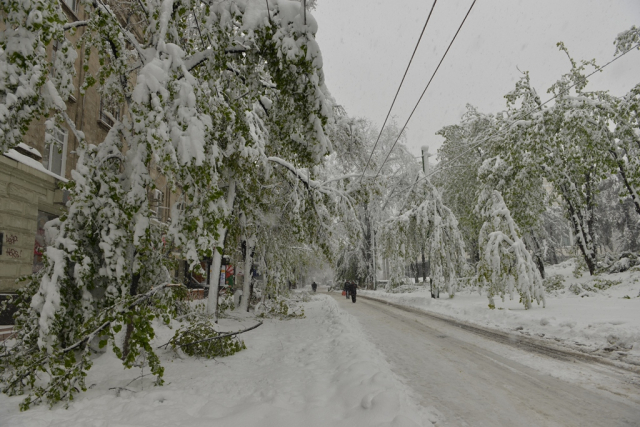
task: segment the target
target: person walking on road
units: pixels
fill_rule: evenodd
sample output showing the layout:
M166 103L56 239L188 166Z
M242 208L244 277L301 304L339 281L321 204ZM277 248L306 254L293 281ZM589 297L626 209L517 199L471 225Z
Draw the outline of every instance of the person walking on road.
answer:
M357 284L356 282L351 282L350 291L352 302L354 303L356 302Z
M317 287L319 285L317 285L315 281L314 281L311 286L314 293L315 291L316 293Z
M348 281L346 281L344 285L343 289L345 292L346 299L350 298L349 297L350 286L350 282Z

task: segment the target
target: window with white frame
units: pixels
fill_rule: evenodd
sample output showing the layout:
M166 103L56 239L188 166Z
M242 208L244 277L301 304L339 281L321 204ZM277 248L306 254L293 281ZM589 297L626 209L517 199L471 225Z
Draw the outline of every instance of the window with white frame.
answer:
M63 0L63 1L70 10L75 13L77 12L77 0Z
M66 153L68 136L68 132L64 129L56 127L52 131L50 137L45 145L45 149L43 153L42 163L46 169L60 176L64 176L66 163Z
M152 216L162 221L165 215L165 208L163 205L164 198L164 194L161 190L157 189L153 189L150 194L150 205Z

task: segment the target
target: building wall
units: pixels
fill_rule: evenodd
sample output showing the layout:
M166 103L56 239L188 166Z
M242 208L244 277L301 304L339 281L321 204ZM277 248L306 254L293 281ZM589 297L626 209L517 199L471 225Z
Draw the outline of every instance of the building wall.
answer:
M61 180L0 154L0 233L2 233L2 252L0 256L0 294L15 292L21 285L15 282L19 277L33 273L37 267L39 246L45 244L42 226L45 220L60 216L64 212L66 199L60 186ZM73 98L66 103L68 115L77 129L83 132L88 143L96 145L104 141L110 128L101 118L101 98L98 85L88 88L83 96L79 90L86 73L80 65L84 62L88 63L90 73L97 77L100 66L97 53L93 52L87 61L83 46L80 47L75 65L76 75L73 82L75 87ZM180 197L168 187L165 177L152 169L151 174L157 187L163 194L162 200L151 200L151 208L157 212L157 218L160 223L167 222L170 216L169 209ZM33 122L24 137L24 143L30 147L37 149L41 154L45 153L45 117ZM71 179L71 172L76 166L78 158L75 152L78 146L78 142L68 126L62 123L68 134L64 169L62 178ZM85 13L81 5L77 11L71 11L63 1L63 8L70 22L85 19ZM80 39L84 31L84 27L79 27L74 34L67 33L69 40L75 43ZM47 50L50 59L54 48L50 45ZM120 115L127 114L124 104L120 109ZM4 27L0 19L0 30ZM134 33L139 34L135 27Z
M54 216L62 215L62 191L57 188L58 179L4 156L0 156L0 231L3 235L2 244L2 252L0 256L0 292L13 292L21 286L15 280L21 276L31 274L33 270L38 222L38 212L45 212Z
M91 144L98 144L104 140L110 128L100 120L100 96L97 85L88 88L83 96L80 92L80 86L86 74L81 65L85 57L84 48L80 48L75 65L76 74L73 81L75 89L73 96L66 104L68 116L74 121L77 130L84 132L87 142ZM46 118L42 118L33 122L24 137L24 142L31 147L35 148L42 154L45 150L45 124ZM70 180L70 171L75 168L78 158L75 152L78 146L78 142L71 130L65 123L60 126L67 130L68 135L66 155L66 165L63 177ZM85 15L81 5L74 14L66 6L63 1L63 8L70 22L84 19ZM88 60L89 73L97 75L100 67L97 53L93 53ZM84 27L79 27L73 35L68 32L68 39L75 44L81 37L84 31ZM51 58L53 48L50 44L48 48L48 54Z
M0 293L13 292L21 286L15 280L21 276L31 274L34 270L34 256L38 257L39 246L43 244L42 226L37 219L42 223L44 217L49 219L60 216L63 212L63 191L58 187L61 181L34 168L4 156L0 156L0 231L3 235L0 259ZM89 88L83 97L80 93L80 84L84 77L81 65L84 53L82 48L75 63L76 73L74 80L75 92L72 99L67 102L67 113L74 122L77 128L85 133L88 142L97 144L104 140L109 128L100 123L100 97L96 87ZM24 137L24 143L44 154L45 150L45 117L33 122ZM76 150L78 143L68 125L62 124L68 134L63 178L69 179L77 161ZM64 5L63 8L71 22L84 18L84 12L81 7L74 13ZM89 71L95 73L99 68L97 55L92 55L89 64ZM72 35L68 35L70 41L77 42L85 29L80 28ZM52 55L52 44L48 48L48 55Z

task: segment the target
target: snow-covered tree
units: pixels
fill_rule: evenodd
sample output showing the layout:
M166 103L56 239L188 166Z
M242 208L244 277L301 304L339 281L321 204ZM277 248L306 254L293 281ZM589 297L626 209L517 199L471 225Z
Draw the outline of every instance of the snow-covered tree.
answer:
M509 209L511 216L521 231L523 240L527 248L533 256L542 277L545 278L544 260L544 241L547 237L542 226L542 217L547 207L549 195L543 185L542 177L535 168L527 164L530 160L511 155L510 148L516 145L507 139L497 141L494 145L493 153L495 157L487 158L478 172L478 179L481 184L478 196L485 188L490 188L500 193ZM501 155L505 155L508 161L502 159Z
M617 171L628 195L633 203L636 211L640 216L640 83L618 100L614 114L608 115L615 126L614 132L606 134L611 144L610 151L611 159L613 163L613 169Z
M244 204L241 199L251 200L253 194L244 187L250 185L249 175L255 177L262 174L265 178L275 173L293 173L296 177L299 170L317 165L332 147L323 130L332 111L323 87L322 59L314 37L318 25L310 14L306 13L307 25L303 23L305 17L299 3L289 2L268 3L250 2L245 6L238 2L223 15L228 37L222 52L239 49L235 56L225 55L224 74L228 77L221 81L217 93L228 93L229 110L219 118L231 120L221 137L224 142L221 146L222 158L218 167L223 191L225 219L218 227L218 240L215 246L221 249L213 253L212 271L220 268L221 254L229 224L240 212L233 214L236 204ZM208 305L209 314L215 312L218 283L212 284ZM211 62L211 73L217 73L219 65ZM233 83L227 87L224 80L229 80Z
M294 174L321 161L332 148L323 131L331 112L324 93L321 55L314 37L318 25L296 2L226 1L209 5L187 0L148 0L130 4L132 16L140 17L135 31L125 26L108 2L86 0L82 4L89 11L87 20L64 25L59 2L2 2L13 24L2 33L2 53L10 67L3 69L2 90L10 89L0 111L12 123L3 129L2 151L20 142L16 133L6 136L8 129L24 132L29 121L49 113L65 120L79 141L79 161L69 188L71 197L67 215L49 226L53 244L45 250L45 267L25 285L19 302L18 343L5 359L10 366L3 374L4 392L21 393L32 386L37 400L68 400L84 386L84 374L90 366L91 341L99 337L101 346L110 343L129 368L143 352L160 384L163 371L149 341L154 337L152 320L159 315L167 321L172 305L166 302L167 262L163 251L173 247L195 267L205 255L214 257L213 272L219 271L226 231L238 219L240 202L250 204L253 183L269 176L284 164ZM101 95L126 105L124 117L115 123L105 141L97 147L88 144L63 111L75 51L65 43L62 31L86 26L82 39L88 56L97 55L101 66L96 76L87 72L83 87L99 83ZM156 187L152 175L161 172L181 199L172 209L165 240L153 223L148 194ZM62 43L67 74L47 75L43 48L55 38ZM125 324L128 328L124 345L116 334ZM49 374L42 385L36 385L38 370ZM309 187L320 187L308 176L299 180ZM27 43L23 53L15 54L17 42ZM38 107L27 112L27 103ZM25 407L36 400L26 399Z
M464 249L464 243L455 217L450 209L443 204L440 194L425 176L413 187L406 203L406 207L385 221L382 226L380 242L386 256L402 265L406 265L407 261L411 260L415 261L424 252L430 261L430 279L436 290L445 290L452 296L456 290L456 279L460 277L466 273L466 255Z
M627 196L621 200L619 194L629 194L624 191L625 186L619 174L602 182L600 186L595 214L598 219L596 223L596 234L604 256L616 258L625 251L638 251L640 247L640 226L634 204L631 198ZM608 266L606 260L602 260L603 266Z
M593 66L593 62L583 62L579 64L569 57L572 69L548 90L555 95L555 104L549 107L542 105L536 91L531 86L527 72L516 85L516 89L506 96L511 106L509 137L515 144L510 150L512 158L526 163L529 168L537 170L561 197L576 238L576 243L583 256L591 274L595 274L597 250L594 231L594 211L599 182L611 173L607 163L610 145L605 135L608 131L608 115L600 113L613 107L606 92L585 92L587 81L584 72L587 66ZM559 43L560 49L566 52L565 46Z
M446 126L436 133L444 138L444 142L438 150L438 159L441 165L431 179L442 195L443 202L451 209L458 221L458 226L465 242L465 247L471 259L475 262L479 261L478 240L479 231L482 225L481 219L475 211L480 185L478 178L478 171L484 160L494 152L493 145L497 137L496 133L495 120L491 117L483 114L469 104L460 124Z
M378 132L370 122L364 119L350 118L342 108L336 106L335 121L329 128L329 136L332 140L336 151L325 163L321 171L324 178L340 188L348 199L348 205L344 206L341 220L330 226L334 238L330 253L336 267L336 279L357 281L359 285L375 286L375 236L383 203L381 198L389 181L389 172L400 162L393 157L376 179L376 174L399 131L393 122L381 134L377 149L372 153ZM401 143L393 152L397 156L403 149Z
M480 194L477 210L484 220L480 235L480 261L478 265L478 280L481 286L486 288L490 309L495 307L494 296L500 296L503 300L506 294L513 300L515 292L519 293L520 300L527 309L531 308L532 301L545 303L542 279L530 254L521 238L520 233L500 193L495 190L487 189Z
M558 264L564 255L564 248L570 245L572 233L570 222L567 219L563 208L559 202L555 201L548 204L546 211L542 214L541 223L541 227L544 232L543 247L543 251L546 263L551 264Z

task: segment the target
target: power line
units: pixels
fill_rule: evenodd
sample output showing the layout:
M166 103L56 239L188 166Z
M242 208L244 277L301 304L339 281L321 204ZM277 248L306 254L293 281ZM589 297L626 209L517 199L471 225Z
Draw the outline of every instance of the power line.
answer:
M413 115L440 67L465 22L475 4L477 0L474 0L454 36L448 47L435 70L408 118L405 123L398 135L395 141L380 168L374 178L374 181L380 173L385 164L398 141L402 135L406 127Z
M438 0L434 0L430 11L414 49L401 81L388 112L385 119L373 148L360 178L360 183L369 165L374 152L381 137L381 135L390 115L390 114L395 103L402 86L415 55L418 47L425 31L433 11Z

